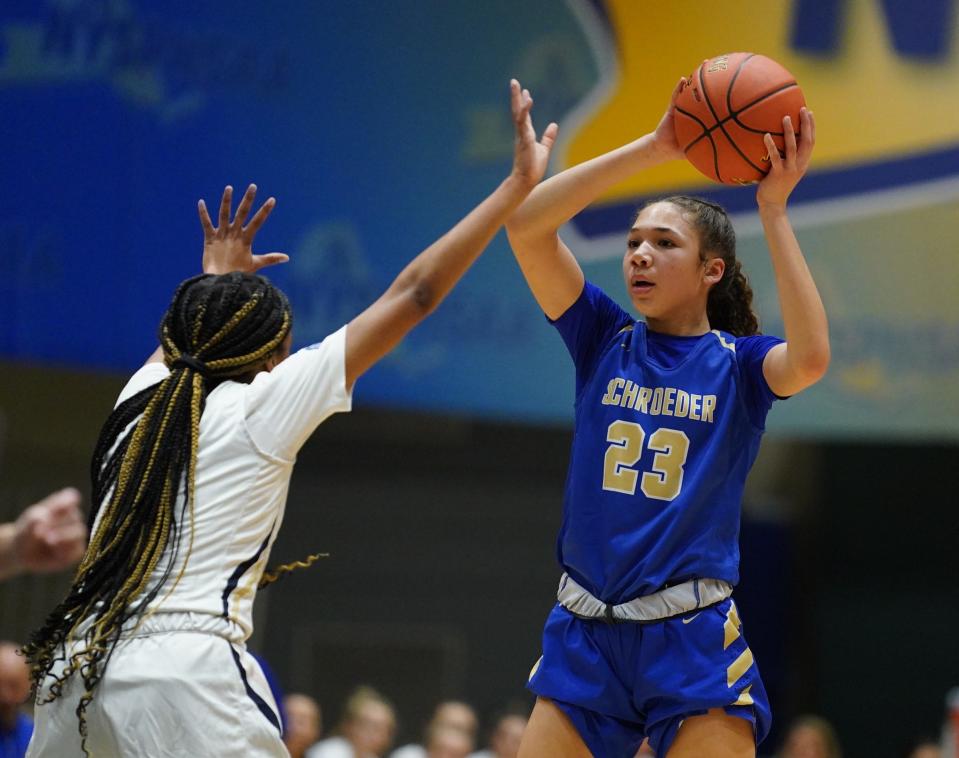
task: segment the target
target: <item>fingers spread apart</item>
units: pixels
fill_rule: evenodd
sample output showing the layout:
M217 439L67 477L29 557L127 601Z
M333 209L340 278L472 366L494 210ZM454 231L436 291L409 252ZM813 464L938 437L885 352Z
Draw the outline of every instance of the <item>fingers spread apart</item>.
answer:
M249 214L255 198L257 189L256 185L251 183L245 192L240 202L233 220L233 224L237 224L241 226Z
M226 228L229 224L231 207L232 205L232 186L227 185L225 188L221 199L221 203L219 211L219 221L218 225L220 229Z

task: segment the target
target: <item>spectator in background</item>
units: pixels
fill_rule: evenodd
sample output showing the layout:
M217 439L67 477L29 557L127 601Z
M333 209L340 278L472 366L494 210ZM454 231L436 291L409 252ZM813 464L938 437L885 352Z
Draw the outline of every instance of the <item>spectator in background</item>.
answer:
M62 570L74 564L82 557L86 544L87 530L79 508L81 496L75 488L69 487L50 494L42 500L26 508L14 522L0 524L0 581L21 572L46 573Z
M380 758L385 755L394 737L396 726L395 710L387 699L371 687L361 686L350 695L344 706L344 713L337 731L337 735L319 742L306 752L306 758Z
M925 735L911 741L900 755L904 758L943 758L942 750L939 741L929 736Z
M460 731L468 738L469 744L467 754L474 749L478 730L478 720L474 709L467 703L455 700L447 700L439 703L425 729L425 739L428 744L430 735L442 727L448 727ZM415 744L409 744L399 748L391 754L390 758L426 758L428 752L426 747Z
M425 758L467 758L475 743L466 732L459 728L448 724L438 724L427 732Z
M779 758L841 758L842 754L836 733L831 724L821 717L806 715L797 719L789 729L782 749Z
M320 707L316 701L307 695L299 693L291 693L283 698L283 706L286 716L286 728L283 736L283 740L292 758L304 758L309 747L319 740L322 729L322 719Z
M30 695L30 685L29 670L26 662L22 656L18 654L18 646L12 642L0 641L0 758L21 758L25 755L33 729L32 721L21 711L21 707Z
M489 741L489 749L472 754L469 758L516 758L524 731L528 720L526 716L516 712L508 712L500 715L495 719Z

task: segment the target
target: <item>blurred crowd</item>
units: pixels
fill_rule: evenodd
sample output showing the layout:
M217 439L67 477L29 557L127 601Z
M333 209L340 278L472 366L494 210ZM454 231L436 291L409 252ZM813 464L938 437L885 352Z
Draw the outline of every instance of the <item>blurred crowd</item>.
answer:
M393 704L371 687L361 686L350 695L343 706L341 719L329 736L325 735L321 707L313 698L301 693L290 693L283 698L286 723L284 739L292 758L515 758L527 721L527 709L513 705L492 716L485 732L481 732L480 721L474 708L466 702L451 700L441 701L435 708L429 721L423 729L421 742L395 746L394 739L397 728L397 716Z
M397 722L394 706L372 687L362 686L353 692L344 705L340 722L326 736L320 706L312 697L298 693L288 694L283 700L286 716L285 742L293 758L516 758L528 715L527 709L513 707L496 714L482 732L475 709L465 702L452 700L439 702L423 730L421 743L397 746L393 745ZM835 729L827 720L819 716L805 715L793 721L776 753L759 753L784 758L842 758L843 752ZM939 737L918 735L894 753L897 758L959 758L954 752L944 747ZM634 758L655 755L644 742Z
M506 706L482 723L473 706L460 700L439 701L416 743L395 745L398 723L396 708L386 697L370 686L358 686L338 708L339 721L329 729L324 722L322 705L306 693L283 693L263 661L282 715L285 743L292 758L516 758L532 701ZM80 494L73 488L66 488L25 509L15 522L0 525L0 580L25 572L38 573L60 570L75 562L82 552L87 532L79 513ZM23 758L32 733L29 669L16 643L0 640L0 758ZM835 728L823 717L808 715L794 720L780 746L762 745L778 758L842 758L843 752ZM959 758L959 688L948 697L953 725L947 724L943 736L919 735L896 751L897 758ZM644 743L635 757L654 755Z
M337 724L327 727L320 704L311 696L301 693L288 693L279 697L285 726L284 740L292 758L515 758L527 723L529 703L508 705L482 723L475 709L465 701L451 700L438 702L417 743L396 745L398 721L396 707L373 687L359 686L339 707L340 716ZM28 668L15 643L0 640L0 758L23 758L32 730L28 704L30 692ZM842 758L843 754L835 729L823 718L809 714L792 722L775 758ZM952 737L918 736L893 754L900 758L959 758L958 754L942 746ZM635 757L654 755L644 744Z

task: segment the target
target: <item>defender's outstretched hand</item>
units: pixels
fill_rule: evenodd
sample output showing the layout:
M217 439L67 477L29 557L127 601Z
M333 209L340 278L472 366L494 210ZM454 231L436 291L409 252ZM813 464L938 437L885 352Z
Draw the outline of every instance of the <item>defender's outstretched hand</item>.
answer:
M537 141L536 135L531 116L533 101L528 89L522 89L520 84L515 78L510 81L511 107L515 130L514 157L512 175L532 187L539 182L547 168L550 154L558 133L558 124L550 123L545 129L541 140Z
M275 252L256 256L252 250L253 239L275 206L275 197L268 198L244 227L244 223L252 207L257 190L256 185L250 183L231 222L230 217L232 198L232 187L228 186L224 189L219 212L218 227L214 227L204 201L200 200L198 204L199 217L204 232L203 273L220 274L238 271L253 273L267 266L285 262L290 259L286 254Z
M769 172L764 179L759 182L757 193L757 201L760 206L785 206L789 196L808 168L815 141L815 124L813 114L808 108L803 107L800 111L800 133L798 144L793 124L789 116L784 117L783 122L785 149L785 156L781 156L771 135L767 133L764 138L771 165Z
M510 81L510 101L515 130L513 167L510 174L493 192L447 232L408 263L382 296L349 323L346 330L345 369L346 387L351 388L357 379L398 344L404 336L438 306L485 248L498 230L528 196L545 172L558 128L554 123L547 127L541 141L537 141L530 114L533 102L529 93L515 79Z

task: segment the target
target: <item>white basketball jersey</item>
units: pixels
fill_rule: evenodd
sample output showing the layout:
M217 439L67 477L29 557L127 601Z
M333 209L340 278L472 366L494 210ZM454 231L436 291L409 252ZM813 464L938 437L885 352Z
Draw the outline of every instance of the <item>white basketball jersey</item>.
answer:
M226 381L209 392L200 423L191 542L189 510L179 527L182 531L177 562L149 609L156 612L195 613L225 619L235 642L247 639L252 631L252 603L284 514L290 477L298 451L319 424L334 413L351 409L351 396L345 385L345 326L321 342L300 350L269 371L260 372L250 384ZM117 404L165 378L170 371L161 363L148 363L135 373L120 395ZM162 578L158 569L151 580L151 588ZM186 568L178 583L174 581L186 561ZM182 492L175 511L179 514L184 496Z

